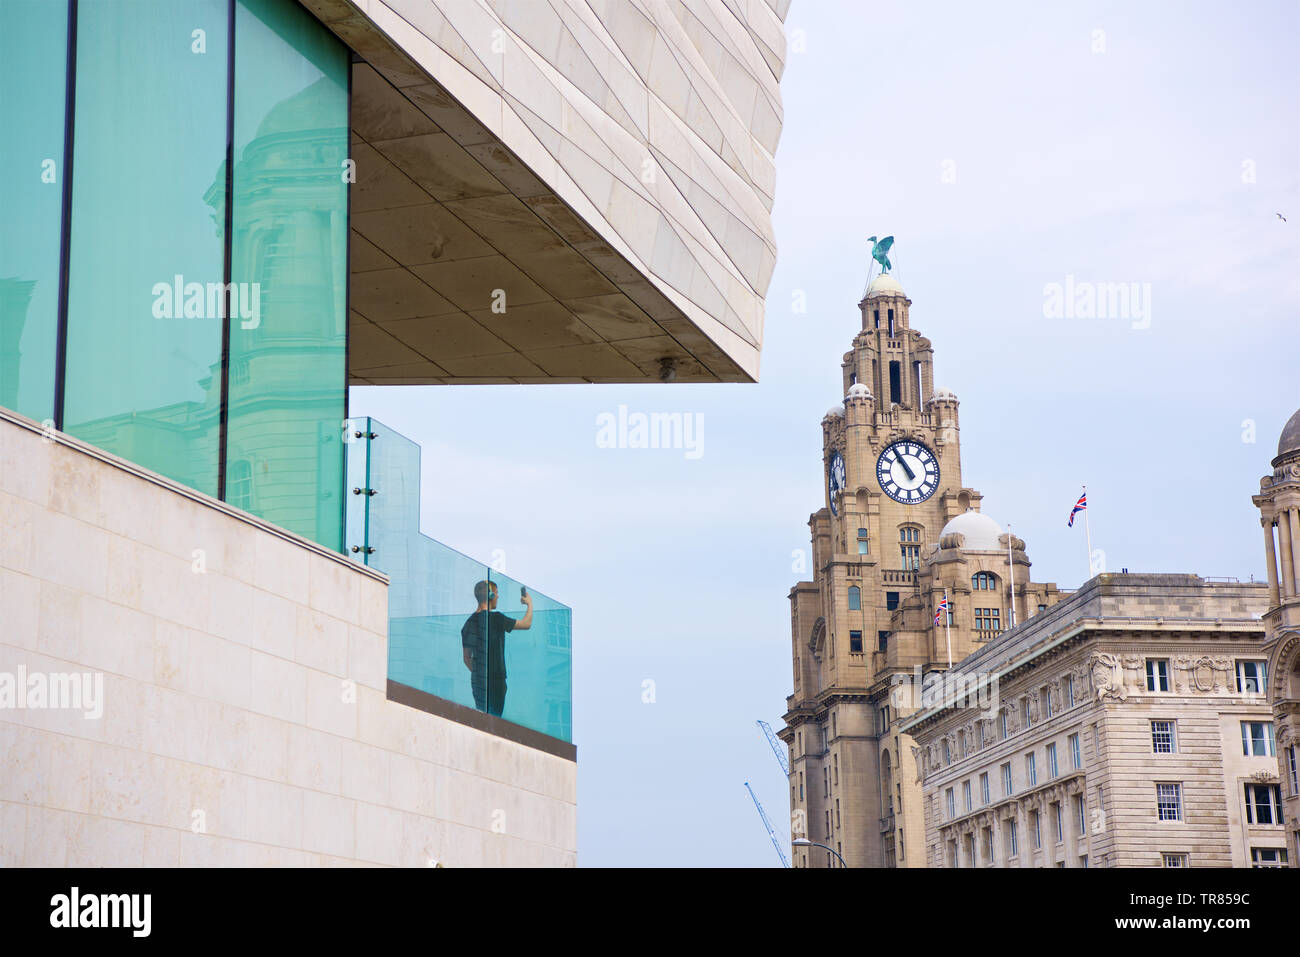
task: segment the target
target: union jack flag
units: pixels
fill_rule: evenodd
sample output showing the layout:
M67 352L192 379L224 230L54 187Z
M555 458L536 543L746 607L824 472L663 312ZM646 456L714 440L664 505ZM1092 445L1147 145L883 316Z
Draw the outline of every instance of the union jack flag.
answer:
M950 606L948 600L945 595L937 607L934 619L936 625L940 623L945 612L947 612Z
M1075 515L1081 511L1086 510L1087 506L1086 497L1086 492L1081 494L1071 512L1068 523L1068 527L1072 527Z

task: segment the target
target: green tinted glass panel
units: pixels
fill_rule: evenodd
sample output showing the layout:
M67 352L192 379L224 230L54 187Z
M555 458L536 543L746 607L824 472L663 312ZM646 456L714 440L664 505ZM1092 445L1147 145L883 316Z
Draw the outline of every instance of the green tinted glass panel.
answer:
M68 10L66 0L5 0L0 3L0 128L3 132L3 146L0 150L0 351L0 405L38 420L53 418L62 207Z
M241 0L236 4L232 281L239 308L231 308L227 479L229 499L237 481L246 482L239 505L274 523L334 549L343 548L343 454L346 366L347 186L342 172L348 145L348 55L345 47L297 4L276 0Z
M71 434L206 493L217 494L218 423L223 316L219 292L224 270L223 224L228 8L225 0L83 0L79 5L64 429Z
M372 419L356 419L352 426L364 436L348 444L349 495L358 500L348 508L349 555L389 575L389 679L569 742L572 738L572 626L570 609L529 587L534 612L528 628L510 627L527 622L523 584L420 533L420 447ZM480 598L495 593L496 608L480 609Z

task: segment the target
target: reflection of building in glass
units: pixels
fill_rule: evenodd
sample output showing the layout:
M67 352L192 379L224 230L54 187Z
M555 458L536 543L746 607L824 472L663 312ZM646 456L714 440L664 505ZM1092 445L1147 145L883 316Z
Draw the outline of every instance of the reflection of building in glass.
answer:
M28 309L36 283L32 280L22 280L14 278L0 278L0 406L17 409L21 369L21 342Z
M245 319L236 305L231 311L226 501L323 544L335 537L341 520L343 355L346 279L340 237L345 234L346 197L340 176L347 126L311 126L326 110L321 104L336 90L323 78L270 110L234 168L234 224L232 282L257 283L257 315ZM205 398L81 423L78 434L131 460L158 461L167 450L184 449L191 468L177 479L197 474L213 459L220 421L221 369L213 364L196 380ZM224 166L204 197L220 223L225 203ZM219 322L215 316L202 319L166 319L159 322Z

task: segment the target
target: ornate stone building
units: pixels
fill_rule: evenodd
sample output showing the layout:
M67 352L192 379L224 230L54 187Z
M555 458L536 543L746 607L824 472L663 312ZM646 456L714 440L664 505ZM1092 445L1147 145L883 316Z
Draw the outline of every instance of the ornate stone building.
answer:
M960 661L958 671L998 690L974 706L957 689L902 724L916 744L916 773L923 783L927 863L934 867L1275 866L1286 862L1272 723L1263 689L1265 584L1208 582L1193 575L1101 574L1058 604Z
M1261 480L1261 492L1252 499L1260 511L1264 530L1268 585L1268 610L1264 617L1266 636L1264 650L1267 656L1267 688L1275 724L1278 749L1278 773L1288 831L1287 843L1291 867L1300 866L1300 685L1300 409L1287 422L1279 440L1277 456L1272 460L1273 472Z
M848 866L924 866L922 795L910 762L911 741L895 724L910 709L897 693L899 682L945 669L999 634L1014 618L1021 622L1054 604L1060 597L1055 585L1030 583L1025 546L979 512L981 493L962 484L958 400L950 391L933 386L933 344L910 325L910 300L888 271L873 280L859 306L861 326L842 362L842 401L822 419L826 504L811 517L813 581L800 582L790 591L794 687L779 735L791 751L792 834L825 847L795 846L795 866L834 866L837 853ZM945 594L950 605L948 622L936 623L935 611Z

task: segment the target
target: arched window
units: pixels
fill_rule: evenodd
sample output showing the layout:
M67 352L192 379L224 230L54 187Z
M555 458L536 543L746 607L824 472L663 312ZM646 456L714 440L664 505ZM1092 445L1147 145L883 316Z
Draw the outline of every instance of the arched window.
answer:
M851 586L848 590L848 606L849 610L861 610L860 589L858 586Z
M920 555L921 529L913 526L905 526L900 528L900 546L903 570L919 570Z
M972 578L971 582L973 590L996 590L997 586L997 578L993 573L987 572L978 572Z

